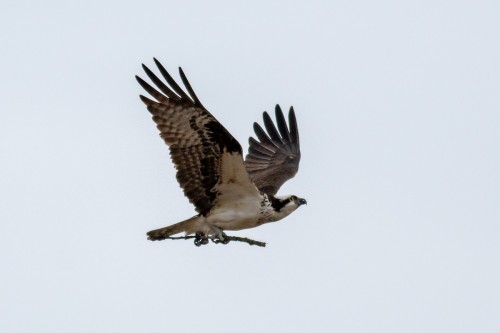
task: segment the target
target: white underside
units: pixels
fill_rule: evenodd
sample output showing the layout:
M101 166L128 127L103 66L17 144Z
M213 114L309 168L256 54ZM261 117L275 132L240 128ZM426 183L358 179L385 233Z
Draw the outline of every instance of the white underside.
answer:
M265 223L277 221L288 215L298 207L294 203L285 207L279 212L275 212L273 208L269 206L261 207L263 197L261 193L251 181L243 163L241 155L238 154L230 155L223 156L221 167L223 177L214 190L219 194L214 207L206 217L202 216L195 219L191 230L185 230L189 233L202 232L205 234L212 234L216 233L220 230L239 230L253 228Z
M221 181L215 189L219 194L214 207L204 220L207 224L215 226L224 230L240 230L257 226L260 215L262 196L251 180L244 166L242 157L238 154L228 154L223 157L221 162Z

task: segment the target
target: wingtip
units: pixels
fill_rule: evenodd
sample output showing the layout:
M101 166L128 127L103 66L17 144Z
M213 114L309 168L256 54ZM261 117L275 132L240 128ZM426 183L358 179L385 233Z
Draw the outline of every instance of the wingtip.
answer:
M140 77L141 76L135 75L136 80L143 88L145 84L148 84Z
M157 67L160 71L161 72L165 71L166 73L166 70L164 66L162 65L158 59L154 57L153 59Z
M272 119L268 112L266 110L265 112L264 110L263 115L264 124L266 124L266 122L271 122L272 124Z
M179 74L183 83L187 90L189 95L188 99L191 99L194 105L198 106L199 107L204 108L204 107L200 101L185 74L181 67L179 65L178 70L179 68Z
M289 125L290 133L292 141L296 143L298 147L300 143L298 127L296 117L293 106L291 107L290 107L288 119L289 119Z
M254 131L258 128L262 129L261 128L261 127L256 121L255 123L254 121L253 126Z
M148 76L148 77L152 77L150 76L154 75L151 69L144 64L142 64L142 67L144 71Z
M283 112L279 104L276 104L275 111L275 115L278 122L280 118L283 118Z
M182 76L183 77L187 78L181 66L179 66L178 69L179 73L181 77L182 80Z

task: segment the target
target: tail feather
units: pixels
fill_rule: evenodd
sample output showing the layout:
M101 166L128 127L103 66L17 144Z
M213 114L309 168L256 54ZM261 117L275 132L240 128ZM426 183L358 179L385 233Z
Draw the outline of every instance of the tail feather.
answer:
M195 229L194 231L196 219L198 215L187 220L162 228L150 231L147 233L148 239L154 241L159 240L163 240L173 235L178 233L185 232L186 234L190 234L196 231Z

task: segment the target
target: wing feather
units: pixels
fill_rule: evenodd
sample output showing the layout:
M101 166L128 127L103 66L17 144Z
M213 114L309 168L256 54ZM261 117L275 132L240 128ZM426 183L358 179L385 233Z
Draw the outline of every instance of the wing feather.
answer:
M243 162L241 146L234 138L202 105L195 93L183 71L179 68L180 76L188 92L184 92L158 60L154 60L167 85L143 64L144 70L159 91L136 75L137 82L156 100L141 95L140 97L153 117L162 138L169 147L172 160L177 170L176 177L185 194L199 213L205 215L211 210L220 194L216 190L222 188L228 183L236 184L246 190L252 195L258 195L258 190L251 181Z
M194 101L194 104L199 107L204 108L191 86L181 67L179 67L179 73L184 84L190 95Z
M269 136L275 145L279 147L283 144L283 142L271 118L267 112L264 112L263 117L265 127Z
M160 93L150 85L139 77L137 75L136 78L137 80L145 90L152 96L159 101L163 101L163 102L167 101L167 98L163 95ZM148 99L146 98L148 97L141 96L141 98L144 102L144 98Z
M293 105L290 109L289 116L290 133L290 137L291 141L297 143L295 144L300 145L299 135L297 123L295 113L293 107Z
M254 131L261 143L263 145L274 151L275 149L279 147L279 145L273 142L267 134L258 123L254 123Z
M191 99L176 82L160 62L155 58L153 58L155 63L157 66L160 72L164 78L167 82L172 88L180 97L180 99L184 99L186 101L192 101Z
M254 146L249 147L249 152L253 153L256 156L260 156L266 158L272 157L272 154L269 154L269 150L266 149L256 145Z
M283 113L278 104L276 107L279 111L280 112L276 112L276 119L281 137L282 137L284 142L290 142L290 134L286 124L285 117L284 119Z
M265 193L275 195L281 186L288 180L294 177L298 170L301 156L297 123L293 107L290 108L289 115L289 127L287 126L286 121L281 109L278 104L275 109L277 128L267 112L263 112L263 120L266 131L258 124L254 122L254 130L259 141L251 137L249 139L249 152L246 157L245 164L247 170L252 180L258 188Z
M156 86L169 98L179 101L182 99L165 84L146 66L142 64L143 69ZM149 89L148 91L147 89L148 93L152 94ZM155 95L154 97L158 99ZM162 101L164 101L163 98Z
M274 153L275 152L271 149L262 144L258 141L251 137L250 136L249 141L252 147L258 149L258 150L267 155L272 156Z

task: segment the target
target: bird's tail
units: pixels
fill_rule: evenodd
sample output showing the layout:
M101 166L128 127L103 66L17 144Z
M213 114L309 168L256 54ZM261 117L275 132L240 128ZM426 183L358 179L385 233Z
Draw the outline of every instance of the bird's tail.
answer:
M159 240L163 240L173 235L178 233L185 232L186 234L190 234L196 232L196 223L199 216L194 216L194 217L178 223L162 228L150 231L147 233L148 239L154 241Z

